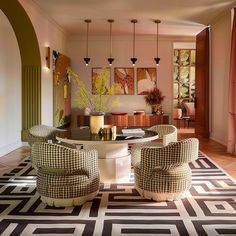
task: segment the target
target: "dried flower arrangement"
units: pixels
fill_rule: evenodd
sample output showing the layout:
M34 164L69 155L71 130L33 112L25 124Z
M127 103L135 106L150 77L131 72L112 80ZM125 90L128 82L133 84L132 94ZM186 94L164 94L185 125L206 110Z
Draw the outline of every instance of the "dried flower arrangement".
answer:
M148 91L146 96L144 98L146 103L151 106L154 105L161 104L165 97L166 96L163 96L161 91L156 87L152 88L154 89Z

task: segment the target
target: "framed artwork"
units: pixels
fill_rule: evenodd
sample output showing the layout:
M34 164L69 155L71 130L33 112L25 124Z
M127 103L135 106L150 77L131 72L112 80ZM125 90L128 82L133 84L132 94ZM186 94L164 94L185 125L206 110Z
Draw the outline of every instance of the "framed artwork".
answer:
M71 119L71 83L70 78L69 78L67 73L67 69L70 65L70 58L64 55L57 51L53 50L52 54L53 72L53 126L56 127L66 127L70 125Z
M100 74L103 68L101 67L96 67L92 68L92 77L91 81L92 85L92 94L95 95L97 94L96 91L94 84L94 78ZM110 78L111 74L110 69L109 67L105 68L109 71L109 77L105 86L106 88L110 87Z
M152 89L156 86L157 75L156 68L137 68L137 94L139 95L143 95L147 94L148 91Z
M134 68L120 68L116 67L114 70L114 82L119 84L120 86L120 90L116 92L116 94L121 95L133 95L134 93Z

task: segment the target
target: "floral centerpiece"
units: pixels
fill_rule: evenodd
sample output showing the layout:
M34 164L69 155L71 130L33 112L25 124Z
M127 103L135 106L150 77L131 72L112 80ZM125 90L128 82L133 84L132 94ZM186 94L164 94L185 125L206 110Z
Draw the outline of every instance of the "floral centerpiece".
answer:
M90 115L96 117L90 117L90 128L92 133L98 133L101 127L103 129L104 121L104 113L109 111L111 108L119 106L119 98L113 96L121 87L116 83L111 86L107 86L109 79L109 71L107 68L103 68L100 73L96 75L92 78L93 84L93 89L96 93L94 94L87 88L84 82L80 79L78 75L69 68L68 68L67 72L69 77L73 79L77 85L77 99L75 101L80 109L86 109L91 111ZM95 124L95 120L97 120L99 124L93 129L92 123Z
M163 96L161 91L156 87L152 88L154 89L149 90L144 98L146 103L147 104L151 106L152 108L152 113L159 114L161 114L162 113L161 104L165 97L166 96Z

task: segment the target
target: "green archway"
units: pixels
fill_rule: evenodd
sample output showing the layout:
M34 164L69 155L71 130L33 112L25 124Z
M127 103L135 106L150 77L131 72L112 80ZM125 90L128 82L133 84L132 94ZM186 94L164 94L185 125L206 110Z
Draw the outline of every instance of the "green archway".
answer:
M41 62L39 46L36 34L33 26L29 17L24 9L21 5L17 0L10 0L6 1L0 1L0 8L6 16L12 26L16 36L20 50L22 66L22 140L26 140L27 136L27 130L32 126L41 123Z

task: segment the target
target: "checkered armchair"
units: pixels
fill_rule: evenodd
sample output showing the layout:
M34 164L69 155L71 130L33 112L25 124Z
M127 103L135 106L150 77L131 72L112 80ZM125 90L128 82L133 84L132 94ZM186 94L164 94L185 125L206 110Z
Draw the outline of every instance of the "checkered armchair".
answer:
M156 147L164 146L168 145L171 142L176 142L177 140L177 129L175 126L171 125L157 125L150 127L148 130L154 131L158 133L159 135L159 139L163 140L162 141L162 143L151 142L139 144L135 144L132 146L131 153L131 164L134 165L139 161L140 161L141 151L142 148L145 147L153 147L158 146Z
M177 142L175 142L163 147L145 147L141 149L141 155L140 162L137 162L134 166L135 187L142 197L159 201L168 201L177 200L185 196L187 192L191 186L191 170L188 163L198 158L199 143L198 139L194 138L190 138Z
M171 142L176 142L177 140L177 128L175 126L171 125L157 125L150 127L148 130L154 131L158 133L159 134L159 138L162 139L163 143L164 146L168 145Z
M35 126L34 126L29 129L28 138L28 142L31 147L35 142L48 142L48 140L56 141L56 135L58 132L60 130L54 127L43 125L37 125Z
M85 202L92 199L96 196L99 189L99 183L100 181L98 165L98 154L96 150L77 150L55 144L43 143L34 143L32 147L32 162L37 168L37 191L41 196L41 200L48 205L57 207L64 206L70 206L83 204Z

